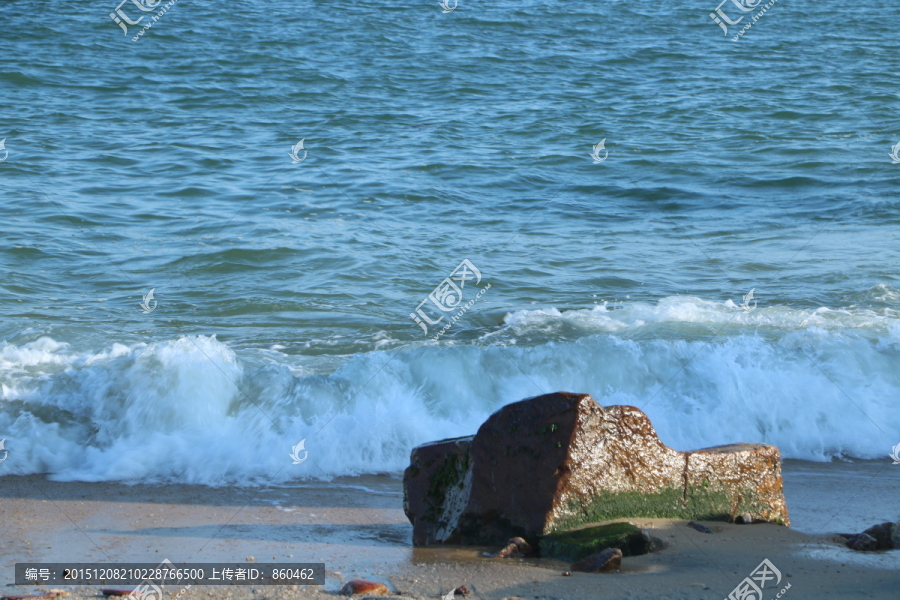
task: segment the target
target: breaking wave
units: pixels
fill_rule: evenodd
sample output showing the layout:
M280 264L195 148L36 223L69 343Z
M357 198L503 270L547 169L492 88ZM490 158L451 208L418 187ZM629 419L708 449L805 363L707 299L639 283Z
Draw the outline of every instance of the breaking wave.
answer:
M288 355L273 347L252 358L213 337L193 336L149 344L115 344L90 354L71 350L66 343L45 337L18 346L6 343L0 347L0 434L9 453L0 473L48 473L60 480L243 484L403 470L412 447L430 440L473 433L488 415L506 403L551 391L589 392L602 405L629 404L646 410L664 443L682 451L731 442L764 442L778 446L786 459L883 458L900 439L900 318L889 310L765 308L746 313L732 304L676 296L655 304L637 303L567 311L542 309L509 313L501 326L470 345L450 342L371 351L341 358ZM297 465L288 454L301 439L309 455Z

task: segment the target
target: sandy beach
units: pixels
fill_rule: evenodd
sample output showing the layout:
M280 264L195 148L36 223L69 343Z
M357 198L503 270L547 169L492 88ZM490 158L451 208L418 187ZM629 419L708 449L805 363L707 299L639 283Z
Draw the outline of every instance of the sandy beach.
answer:
M335 593L350 579L365 578L386 583L397 596L434 599L458 585L469 584L476 598L522 597L537 600L559 598L723 598L766 557L785 575L772 597L788 583L792 584L784 595L794 598L897 598L900 587L900 552L856 553L845 548L833 534L840 531L859 531L875 523L900 518L896 497L900 487L900 471L888 462L822 463L784 461L785 489L794 527L706 522L715 534L702 534L679 521L643 519L632 521L666 543L660 552L624 559L620 574L562 574L568 564L548 559L490 559L480 555L497 548L459 547L412 548L411 529L402 510L401 479L388 475L339 478L331 482L305 482L289 488L215 488L180 485L159 486L47 481L46 476L8 476L0 479L0 531L3 581L11 584L15 562L159 562L165 558L177 562L262 561L271 562L325 562L328 582L324 587L194 587L181 597L300 598ZM73 595L95 597L99 587L68 587ZM29 589L11 586L4 590L24 592Z

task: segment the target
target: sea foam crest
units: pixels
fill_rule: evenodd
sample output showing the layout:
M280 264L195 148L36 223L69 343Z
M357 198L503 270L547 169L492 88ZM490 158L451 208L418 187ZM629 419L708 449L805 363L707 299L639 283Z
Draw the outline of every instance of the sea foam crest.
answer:
M0 431L16 470L27 473L48 472L63 480L171 481L212 484L284 481L297 477L402 471L414 446L435 439L472 434L491 413L506 403L551 391L588 392L602 405L630 404L646 411L664 443L683 451L732 442L760 442L778 445L784 457L823 461L836 457L878 458L900 440L900 415L894 400L900 396L900 320L853 312L761 309L738 318L794 326L744 326L718 335L685 335L681 325L725 318L727 307L671 300L671 305L560 312L553 309L512 313L501 330L503 336L564 321L588 328L577 339L528 344L435 345L356 354L334 369L332 356L317 373L306 356L300 369L297 358L271 351L264 367L247 368L237 353L214 337L197 336L129 347L117 343L97 354L75 353L65 344L46 337L20 346L0 346ZM287 453L304 438L308 459L294 466ZM627 336L636 327L641 335Z

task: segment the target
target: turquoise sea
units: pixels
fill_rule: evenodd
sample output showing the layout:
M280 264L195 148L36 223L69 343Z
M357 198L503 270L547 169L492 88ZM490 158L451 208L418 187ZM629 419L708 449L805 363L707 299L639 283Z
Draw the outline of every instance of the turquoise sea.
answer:
M647 411L663 441L681 451L737 441L775 443L787 459L888 459L900 437L900 156L900 54L894 49L900 6L885 0L773 4L736 0L717 5L733 22L727 33L715 22L716 0L685 2L430 1L377 3L270 0L263 2L5 0L0 6L0 433L7 453L0 474L49 472L55 479L238 483L401 471L417 443L472 433L491 412L512 401L552 391L590 392L602 405L630 404Z

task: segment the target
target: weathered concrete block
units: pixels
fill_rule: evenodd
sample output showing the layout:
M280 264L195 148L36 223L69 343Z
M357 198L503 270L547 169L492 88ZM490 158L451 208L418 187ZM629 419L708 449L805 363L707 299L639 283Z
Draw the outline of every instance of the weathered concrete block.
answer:
M503 407L486 420L475 436L427 444L414 449L404 478L405 510L414 527L413 545L440 543L500 544L517 535L533 543L546 534L619 518L652 517L707 520L731 520L745 512L753 518L789 525L788 513L782 490L780 455L775 447L758 444L730 445L684 453L661 444L648 418L639 409L628 406L601 407L587 394L555 393L524 400Z
M471 490L470 446L473 436L428 443L417 447L411 452L411 464L404 472L404 512L414 526L413 545L420 546L441 543L461 543L456 527L458 520L466 506Z

